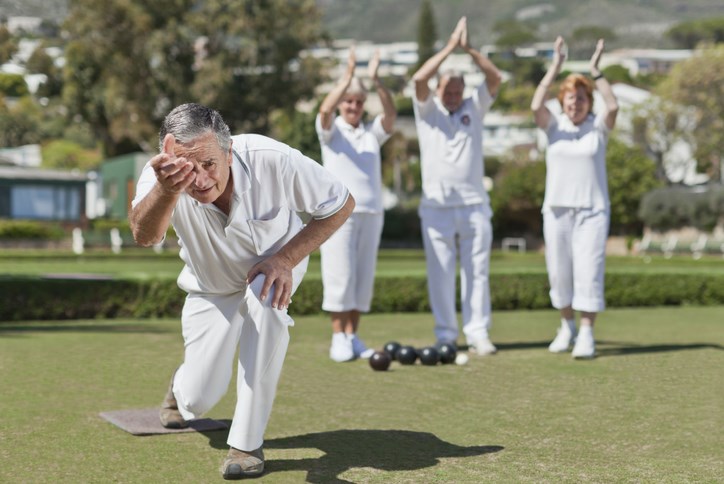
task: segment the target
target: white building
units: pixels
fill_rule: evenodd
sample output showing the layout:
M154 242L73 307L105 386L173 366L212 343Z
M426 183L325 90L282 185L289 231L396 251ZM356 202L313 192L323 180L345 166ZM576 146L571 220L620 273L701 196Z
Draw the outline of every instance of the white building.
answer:
M0 148L0 159L7 162L12 165L28 167L40 167L42 160L42 158L40 145L36 144L27 145L9 148Z

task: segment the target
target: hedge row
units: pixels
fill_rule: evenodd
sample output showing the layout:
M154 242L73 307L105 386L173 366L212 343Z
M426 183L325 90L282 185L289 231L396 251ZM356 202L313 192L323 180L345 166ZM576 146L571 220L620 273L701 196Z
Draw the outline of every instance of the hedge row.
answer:
M0 321L126 318L179 317L185 294L176 286L175 280L80 280L19 277L0 278ZM707 305L724 304L724 276L714 275L648 274L608 274L606 282L607 307L627 307L673 305ZM546 274L492 274L491 279L491 297L494 310L550 308ZM387 277L377 279L371 312L426 312L430 311L425 277ZM320 279L309 279L302 284L294 296L290 311L294 315L317 314L321 312L322 286Z

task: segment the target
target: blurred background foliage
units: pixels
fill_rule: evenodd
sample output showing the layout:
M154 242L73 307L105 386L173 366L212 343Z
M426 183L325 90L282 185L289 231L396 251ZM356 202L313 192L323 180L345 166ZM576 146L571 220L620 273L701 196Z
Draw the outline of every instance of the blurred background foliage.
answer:
M545 60L517 57L515 48L534 41L551 41L550 29L567 22L562 30L571 44L570 58L586 60L597 37L605 37L608 47L632 43L631 32L591 24L589 8L604 8L611 2L568 9L559 0L551 3L556 12L525 20L513 16L509 3L495 0L486 5L466 0L453 9L439 1L419 1L209 0L201 3L189 0L107 0L100 9L96 0L42 1L29 0L23 5L27 12L53 12L42 24L41 34L11 34L0 20L0 63L13 58L23 37L39 36L42 40L23 67L30 73L46 76L33 95L21 75L0 72L0 147L41 143L44 168L91 170L108 157L139 151L156 151L158 126L166 113L177 104L191 101L204 103L220 111L234 132L255 132L276 137L317 160L321 158L313 121L321 95L314 89L330 80L324 62L303 54L305 49L326 44L333 38L350 37L381 42L417 40L420 63L434 53L456 22L453 10L467 12L473 44L491 43L502 53L494 62L511 76L501 88L494 109L503 113L530 116L530 99L546 68ZM673 185L663 168L663 152L680 138L694 145L700 170L720 181L724 127L724 17L693 18L703 3L696 0L677 16L677 22L657 39L664 47L697 48L696 55L675 65L670 74L633 76L622 65L605 67L606 78L652 91L655 97L636 120L634 142L618 140L614 131L607 156L612 207L612 234L637 234L654 216L652 207L640 208L642 197L653 189ZM498 158L485 158L486 173L493 181L492 199L496 238L525 233L540 235L540 208L546 171L540 154L517 152ZM400 202L385 230L413 234L420 191L419 147L416 139L398 132L383 146L383 181ZM382 79L393 92L400 117L412 115L412 100L403 93L410 74ZM615 4L623 26L631 20L624 17L642 6ZM659 0L647 2L647 12L665 12L670 6ZM60 66L48 52L61 47L66 63ZM11 12L11 6L0 0L0 11Z

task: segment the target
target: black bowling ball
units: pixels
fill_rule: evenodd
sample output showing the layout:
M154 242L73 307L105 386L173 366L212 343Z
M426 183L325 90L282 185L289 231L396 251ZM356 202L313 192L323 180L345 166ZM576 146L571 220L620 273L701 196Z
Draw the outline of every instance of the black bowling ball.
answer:
M439 345L437 349L439 354L440 362L443 364L450 364L454 363L457 353L455 345L447 343L442 343L444 344Z
M392 361L390 356L387 352L383 351L376 351L370 356L369 361L370 366L376 371L387 371Z
M436 365L440 360L438 351L433 347L427 347L420 350L419 355L420 360L422 364L428 366L432 366Z
M417 358L417 354L415 350L412 346L401 346L397 351L395 355L395 359L402 365L410 365L414 364Z
M401 348L401 344L395 341L392 341L385 344L383 350L390 355L390 356L392 360L396 359L396 352Z

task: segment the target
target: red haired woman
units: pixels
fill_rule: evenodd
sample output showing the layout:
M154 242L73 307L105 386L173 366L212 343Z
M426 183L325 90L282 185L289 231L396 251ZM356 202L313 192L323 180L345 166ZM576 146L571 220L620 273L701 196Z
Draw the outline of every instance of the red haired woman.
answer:
M550 294L552 305L561 311L561 324L556 337L549 346L551 353L565 352L573 344L573 358L593 358L595 354L593 327L597 313L604 309L604 288L605 248L609 225L610 204L608 193L605 155L609 133L613 129L618 111L618 104L610 85L597 67L604 47L603 39L599 40L590 63L591 79L581 74L571 74L561 83L558 96L562 112L558 114L551 113L545 103L548 89L560 71L565 56L563 52L563 38L559 36L555 41L553 62L536 90L531 104L536 124L545 131L548 141L546 156L546 187L542 211L543 215L546 263L551 287ZM599 113L592 113L594 88L600 92L605 103ZM577 330L574 310L580 312L580 327Z

